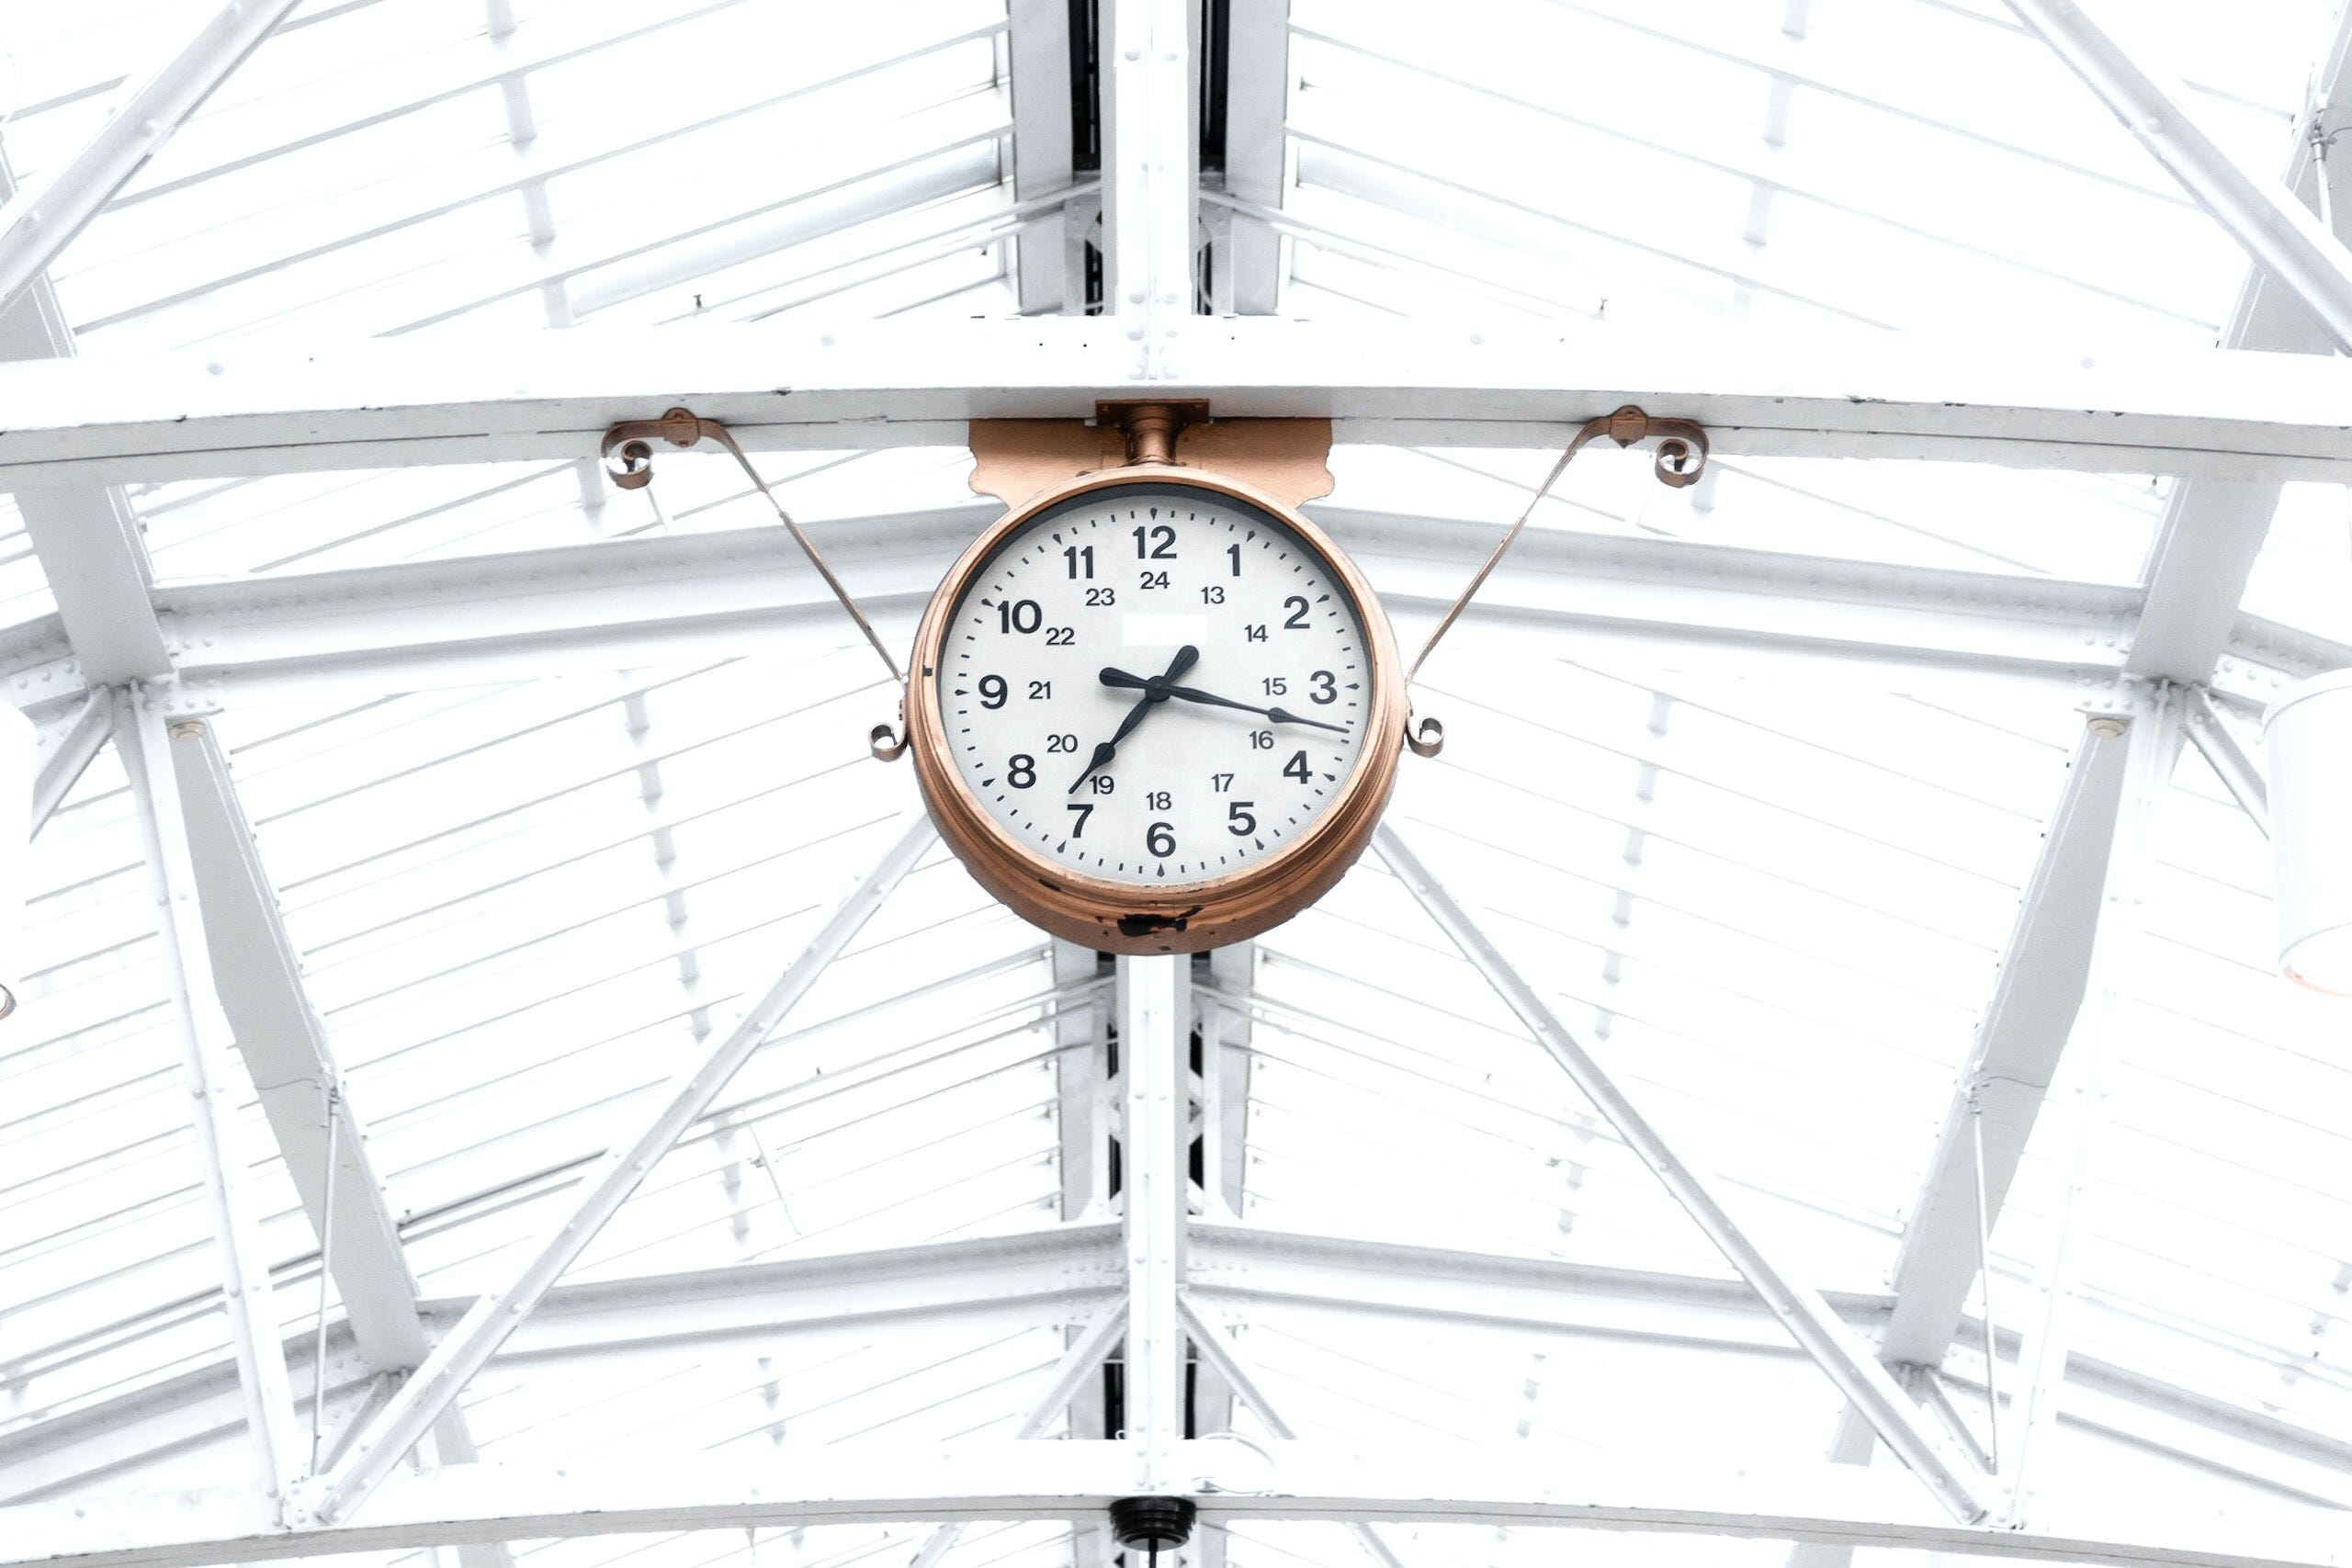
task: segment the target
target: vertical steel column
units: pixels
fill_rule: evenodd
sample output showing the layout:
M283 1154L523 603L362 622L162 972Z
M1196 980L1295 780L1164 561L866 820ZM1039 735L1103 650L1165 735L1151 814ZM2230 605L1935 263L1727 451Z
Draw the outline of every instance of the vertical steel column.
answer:
M234 1043L218 998L198 898L193 860L168 748L171 743L161 710L141 705L130 687L119 687L113 696L114 737L134 800L157 908L158 937L183 1052L197 1149L222 1268L224 1296L251 1441L265 1494L277 1512L301 1472L303 1455L256 1201L250 1190L253 1159L244 1152L236 1116Z
M2067 1063L2080 1070L2072 1092L2076 1115L2055 1232L2040 1273L2046 1303L2039 1319L2025 1325L2021 1340L2011 1468L2005 1478L2010 1489L2008 1518L2012 1526L2025 1519L2031 1496L2028 1468L2058 1416L2080 1275L2080 1237L2090 1228L2088 1183L2096 1145L2106 1122L2102 1084L2109 1064L2122 1050L2122 1017L2133 990L2144 931L2143 896L2154 807L2165 789L2183 739L2181 689L2167 683L2154 687L2136 705L2128 734L2123 793L2109 857L2091 966L2096 1008L2076 1025L2083 1037L2070 1050Z
M1178 1302L1188 1209L1186 1053L1178 986L1182 955L1120 958L1121 1055L1125 1078L1122 1176L1128 1294L1125 1368L1125 1434L1138 1448L1147 1487L1168 1488L1179 1483L1171 1450L1184 1437L1186 1337Z
M1178 374L1170 357L1182 321L1193 312L1197 139L1193 116L1198 98L1192 7L1187 0L1102 0L1102 102L1104 237L1109 305L1134 347L1127 371L1129 380L1170 379Z

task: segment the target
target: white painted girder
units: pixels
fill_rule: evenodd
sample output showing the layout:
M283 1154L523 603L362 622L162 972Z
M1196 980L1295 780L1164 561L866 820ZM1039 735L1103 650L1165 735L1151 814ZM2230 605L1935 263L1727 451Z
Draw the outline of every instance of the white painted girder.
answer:
M1891 1285L1897 1303L1881 1339L1880 1354L1891 1361L1939 1366L1951 1342L1978 1269L1976 1141L1980 1110L1987 1227L1996 1221L2085 995L2110 849L2124 789L2128 738L2092 722L2084 728L2003 955L1992 998L1980 1016L1974 1042L1900 1241Z
M39 278L82 229L268 35L298 0L232 0L209 16L175 54L115 105L109 118L89 142L0 206L0 306L6 306Z
M1015 202L1025 202L1069 190L1075 184L1070 8L1066 0L1009 0L1007 49L1013 128L1010 149ZM1079 219L1067 209L1055 219L1023 233L1014 242L1017 301L1023 315L1076 310L1069 291L1084 289L1083 276L1074 276L1065 265L1069 247L1066 229Z
M849 892L809 943L703 1059L675 1077L662 1106L631 1142L613 1148L587 1180L564 1222L547 1235L501 1290L485 1294L434 1348L378 1416L357 1434L346 1456L323 1474L309 1480L288 1506L312 1518L345 1518L372 1494L454 1404L471 1377L489 1360L692 1122L699 1117L937 839L927 817L910 824L865 879Z
M754 1348L782 1336L862 1344L895 1328L1016 1326L1097 1310L1118 1300L1125 1278L1117 1224L1094 1223L1006 1236L557 1285L502 1348L492 1365L528 1364L588 1378L610 1375L634 1358ZM1359 1315L1407 1325L1560 1335L1610 1344L1649 1342L1741 1355L1800 1355L1743 1281L1195 1222L1187 1236L1187 1292L1218 1309ZM2069 1364L2074 1395L2062 1418L2223 1473L2290 1483L2309 1494L2352 1502L2352 1443L2177 1387L2168 1378L2076 1355ZM0 1498L87 1491L109 1477L124 1491L141 1488L143 1462L234 1437L242 1418L233 1366L225 1361L0 1435ZM1882 1328L1894 1302L1887 1295L1831 1292L1824 1299L1858 1334ZM330 1389L357 1385L366 1374L339 1327L330 1337ZM438 1328L458 1322L470 1300L427 1300L421 1311ZM307 1376L308 1336L288 1338L297 1374ZM1959 1376L1977 1328L1963 1321Z
M708 1458L674 1471L641 1464L606 1472L486 1464L443 1469L394 1481L358 1518L333 1526L277 1529L248 1493L160 1493L119 1498L104 1508L49 1503L0 1511L0 1568L165 1568L516 1538L577 1538L700 1529L1038 1518L1099 1519L1111 1502L1149 1486L1142 1457L1132 1443L998 1441L933 1446L894 1444L818 1447L739 1467ZM1228 1442L1177 1443L1168 1457L1209 1528L1286 1520L1503 1525L1827 1542L2124 1568L2342 1568L2340 1517L2316 1509L2173 1529L2155 1508L2045 1532L1965 1526L1934 1516L1898 1474L1827 1466L1786 1471L1763 1462L1732 1474L1623 1469L1581 1456L1572 1466L1531 1445L1444 1448L1346 1442L1268 1442L1265 1461Z
M1613 1127L1826 1376L1866 1417L1880 1438L1956 1519L1970 1524L1987 1516L1989 1508L1981 1478L1972 1473L1924 1424L1918 1411L1816 1291L1788 1274L1720 1201L1713 1181L1685 1162L1392 829L1385 824L1374 833L1373 847L1399 881L1598 1111Z
M613 422L652 417L674 402L730 425L750 451L962 444L971 417L1082 417L1136 378L1136 343L1119 321L1054 319L845 324L818 337L781 328L538 334L481 344L462 365L424 343L370 342L295 361L266 352L0 367L0 485L30 469L153 479L588 456ZM2335 480L2352 473L2352 367L2311 356L2222 353L2085 364L1949 352L1832 355L1817 344L1600 344L1523 333L1486 336L1405 325L1375 336L1299 320L1185 317L1160 323L1162 355L1183 374L1150 382L1157 395L1208 398L1220 416L1332 416L1340 442L1557 448L1582 421L1627 402L1707 425L1720 455L1923 457L2010 466Z
M606 668L744 653L782 630L834 624L839 611L799 552L780 531L763 529L637 538L514 554L160 587L154 600L189 711L342 686L389 691L574 671L592 658ZM1681 658L1709 647L1779 651L1790 656L2107 680L2120 670L2138 600L2130 588L1809 558L1663 540L1530 532L1469 612L1472 621L1526 628L1562 639L1643 644ZM808 525L868 612L885 626L909 626L948 564L996 511L979 503L891 516ZM1434 616L1493 545L1494 525L1323 506L1309 510L1365 568L1396 615Z

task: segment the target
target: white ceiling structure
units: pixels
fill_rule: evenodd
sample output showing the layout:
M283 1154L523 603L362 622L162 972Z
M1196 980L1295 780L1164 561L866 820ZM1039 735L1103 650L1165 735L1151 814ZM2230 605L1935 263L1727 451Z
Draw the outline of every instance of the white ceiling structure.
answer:
M1703 0L1667 8L1521 1L977 0L872 6L589 0L14 0L0 16L0 675L41 735L15 1013L0 1024L0 1568L238 1562L353 1553L413 1568L1104 1564L1114 1498L1193 1496L1194 1564L1921 1563L1931 1554L2132 1565L2345 1563L2352 1494L2352 1016L2278 979L2258 713L2287 682L2352 664L2352 18L2324 0ZM1449 604L1576 426L1627 401L1710 431L1707 479L1665 491L1639 452L1581 458L1431 665L1416 701L1448 725L1442 757L1410 759L1374 855L1290 925L1188 964L1114 964L1015 921L935 843L908 774L865 750L897 698L817 576L725 455L665 453L647 491L606 484L602 433L681 404L730 427L891 639L995 508L967 489L973 417L1091 417L1100 397L1205 398L1215 414L1331 418L1338 491L1309 509L1367 571L1408 642Z

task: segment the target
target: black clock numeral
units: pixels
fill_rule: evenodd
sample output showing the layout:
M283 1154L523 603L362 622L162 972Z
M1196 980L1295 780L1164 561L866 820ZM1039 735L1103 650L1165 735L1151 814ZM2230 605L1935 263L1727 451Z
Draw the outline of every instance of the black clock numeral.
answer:
M1286 678L1277 676L1265 678L1261 682L1264 693L1269 695L1278 695L1286 694L1287 689Z
M980 694L982 707L993 710L1004 706L1008 697L1008 687L1005 679L1000 675L990 674L980 677L978 688Z
M1046 640L1047 646L1058 647L1065 646L1074 646L1075 640L1074 627L1066 626L1048 628Z
M1231 563L1231 575L1238 577L1241 574L1241 544L1236 543L1227 547L1227 551Z
M1057 734L1047 736L1047 753L1075 753L1078 749L1077 737L1073 734Z
M1086 822L1096 808L1092 804L1081 803L1069 803L1066 808L1078 815L1069 831L1072 839L1081 838Z
M1032 701L1044 700L1050 700L1052 696L1052 686L1049 681L1032 680L1028 683L1028 699Z
M1268 633L1266 626L1261 623L1248 624L1246 630L1246 639L1251 642L1264 642L1268 640Z
M1075 580L1082 577L1091 580L1094 576L1094 550L1091 545L1080 547L1068 547L1062 552L1067 562L1069 579Z
M1317 671L1309 677L1314 689L1310 694L1310 700L1317 705L1329 705L1336 701L1336 678L1332 671Z
M1229 804L1228 818L1228 829L1235 837L1248 837L1255 833L1258 826L1256 818L1250 809L1254 803L1248 800L1235 800Z
M1176 845L1171 824L1164 821L1152 823L1147 832L1147 849L1152 855L1163 858L1174 852Z
M1170 584L1169 575L1165 570L1154 571L1147 570L1139 573L1139 587L1145 590L1166 590Z
M1132 531L1136 545L1136 558L1140 559L1175 559L1175 532L1170 525L1159 525L1147 528L1139 526Z
M1261 729L1250 732L1250 745L1252 750L1270 750L1273 744L1272 731Z
M1028 754L1015 754L1009 759L1007 780L1013 788L1025 789L1034 786L1035 776L1034 758Z
M1090 607L1108 606L1115 604L1115 590L1109 587L1087 588L1085 603Z
M1202 602L1210 604L1224 604L1226 597L1223 586L1211 585L1201 588Z
M1294 753L1293 758L1281 769L1283 775L1294 779L1303 784L1308 782L1310 775L1306 754L1303 750Z
M1154 791L1147 794L1146 804L1148 809L1158 810L1167 810L1170 808L1172 799L1169 791Z
M1042 609L1036 601L1024 599L1018 601L1001 601L998 604L1001 633L1034 634L1042 626Z
M1214 791L1220 793L1229 790L1235 774L1228 773L1212 773L1212 786Z
M1107 795L1114 793L1115 782L1112 776L1106 773L1098 773L1091 779L1090 785L1091 792L1099 795Z
M1302 596L1293 595L1285 598L1283 604L1286 610L1290 611L1289 616L1283 624L1284 629L1308 629L1306 617L1309 610L1308 601Z

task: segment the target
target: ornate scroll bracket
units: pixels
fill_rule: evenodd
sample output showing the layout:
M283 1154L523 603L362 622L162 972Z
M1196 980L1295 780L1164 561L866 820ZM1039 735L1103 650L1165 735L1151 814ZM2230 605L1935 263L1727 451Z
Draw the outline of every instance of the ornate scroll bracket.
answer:
M627 490L645 489L651 482L653 443L659 440L683 451L709 439L726 447L770 505L810 563L901 687L907 679L875 629L804 530L796 523L758 472L730 431L720 422L701 419L684 407L673 407L657 420L617 423L606 430L600 447L607 475L616 487ZM870 737L870 750L878 760L893 761L905 750L903 717L897 721L875 726Z
M1431 633L1407 672L1408 684L1488 578L1574 457L1590 441L1605 436L1625 448L1645 440L1657 440L1654 470L1657 480L1672 488L1688 488L1702 475L1711 452L1708 436L1702 426L1685 420L1655 418L1630 403L1586 423L1570 441L1528 503ZM1407 745L1418 757L1435 757L1443 746L1443 727L1438 720L1408 715Z

